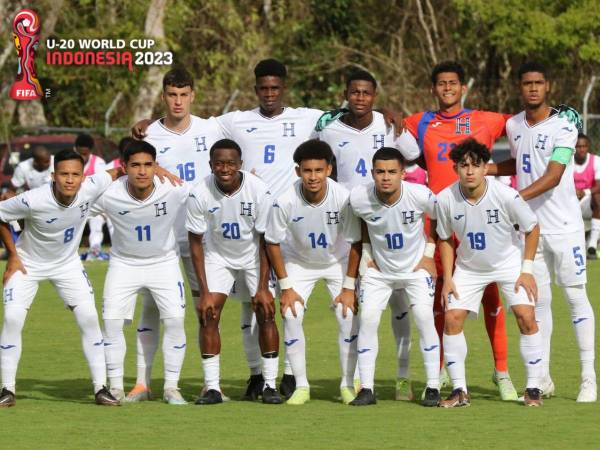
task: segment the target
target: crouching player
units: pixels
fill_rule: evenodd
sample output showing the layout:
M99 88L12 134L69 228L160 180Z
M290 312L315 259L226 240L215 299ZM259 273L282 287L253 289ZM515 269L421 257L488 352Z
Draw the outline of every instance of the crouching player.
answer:
M196 306L200 324L200 343L206 390L195 403L201 405L221 403L223 399L220 387L220 363L219 358L221 343L219 328L220 315L237 275L243 275L245 283L251 294L259 328L259 340L262 356L262 372L264 380L262 403L279 404L283 401L275 386L278 368L278 351L279 337L274 317L275 311L273 297L268 288L269 266L265 251L264 236L271 199L266 186L256 175L240 170L242 163L242 153L238 144L228 138L216 142L211 148L209 154L212 173L194 187L188 200L186 226L188 230L193 264L201 287L201 300Z
M361 388L357 396L349 405L358 406L375 404L374 380L375 366L378 349L378 328L381 316L394 290L402 290L408 300L420 337L420 345L425 367L427 383L422 402L423 406L437 406L440 400L439 385L439 359L440 343L434 324L433 307L435 268L433 257L435 246L435 227L431 226L432 234L426 242L424 231L425 214L435 221L435 198L427 187L403 181L405 161L400 152L394 148L384 147L374 153L372 175L374 182L354 188L349 196L353 214L365 221L372 247L372 257L376 267L369 267L360 282L359 307L358 360ZM351 305L354 298L354 290L345 285L340 300L345 305ZM358 266L349 261L347 276L356 278Z
M185 299L184 283L179 264L178 252L173 226L180 209L185 209L191 185L187 184L174 186L169 183L161 183L155 175L157 168L155 147L144 141L134 141L127 146L123 155L123 161L127 175L111 185L92 208L94 213L105 215L113 225L111 256L105 282L103 315L105 327L104 344L108 374L112 395L121 401L125 398L123 381L126 344L123 330L124 322L132 322L137 295L142 288L148 290L157 305L164 328L163 349L165 379L163 397L167 403L177 405L186 404L178 389L178 381L185 354L186 340L184 325Z
M542 357L543 353L542 340L535 318L534 306L537 295L537 287L531 272L539 235L539 228L535 214L515 190L491 178L486 178L487 164L490 158L489 149L470 138L452 149L450 155L460 179L437 195L437 225L444 276L442 298L445 304L445 327L443 341L446 363L453 386L452 394L439 405L447 408L470 405L465 372L467 346L463 331L464 322L469 312L477 315L484 290L491 283L497 283L514 314L520 330L520 349L527 376L524 401L527 406L540 406L542 402L539 385L543 370ZM525 235L524 259L522 262L519 238L515 226ZM457 249L456 268L453 275L455 245L453 233L460 242Z
M306 403L311 397L307 378L303 321L307 303L316 283L321 279L325 280L332 301L340 294L343 284L354 293L355 279L344 280L349 247L343 233L353 221L358 226L358 222L349 209L349 191L328 177L332 170L333 153L328 144L318 140L309 140L298 147L294 154L294 161L297 165L296 172L300 178L292 187L273 203L265 236L269 258L279 282L281 290L280 306L284 324L284 343L296 383L295 391L287 401L288 404L298 405ZM356 363L357 321L355 315L356 309L353 302L347 307L336 301L334 308L339 327L338 340L342 378L340 388L342 400L346 404L354 399L353 379ZM359 253L356 249L357 262Z

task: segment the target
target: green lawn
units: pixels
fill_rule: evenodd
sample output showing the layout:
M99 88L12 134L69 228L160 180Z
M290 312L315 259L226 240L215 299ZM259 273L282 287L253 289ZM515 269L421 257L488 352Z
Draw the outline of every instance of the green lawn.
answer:
M1 448L135 448L139 449L192 448L246 449L261 448L339 448L343 449L394 448L599 448L600 404L575 404L579 383L579 362L570 319L562 293L556 290L554 304L553 376L558 396L546 402L542 408L526 408L518 404L500 402L490 378L493 368L489 347L482 320L469 322L466 331L469 347L467 367L472 400L471 408L448 410L423 408L419 404L393 401L395 362L388 312L382 322L377 377L378 404L372 407L354 408L342 405L337 399L339 382L335 318L330 311L322 285L313 295L305 322L312 401L301 407L263 405L236 401L243 393L247 376L239 328L239 305L231 302L227 305L221 330L223 338L222 369L222 388L234 401L222 405L202 407L191 405L176 408L157 401L114 408L102 408L93 404L87 367L81 351L78 332L75 322L50 285L45 283L41 287L28 317L24 333L24 349L17 380L17 407L0 411L0 425L5 443ZM188 346L181 384L183 395L192 401L201 389L202 371L196 342L197 326L192 308L187 309ZM509 363L514 383L520 391L525 379L518 351L517 329L513 318L509 316ZM600 313L600 262L589 263L589 292L597 317ZM129 349L126 361L126 390L135 381L135 328L126 328ZM106 263L90 263L87 267L95 287L99 311ZM412 364L412 376L418 389L422 387L423 373L420 354L414 346ZM159 351L155 371L154 391L159 397L162 389L162 356Z

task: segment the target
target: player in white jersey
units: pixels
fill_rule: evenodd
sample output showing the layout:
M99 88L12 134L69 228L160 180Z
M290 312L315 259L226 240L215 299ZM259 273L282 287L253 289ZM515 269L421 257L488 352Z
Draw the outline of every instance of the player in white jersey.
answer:
M125 398L123 381L126 347L123 329L125 322L132 322L138 292L143 289L149 292L156 302L164 328L163 349L165 382L163 398L168 404L179 405L186 404L178 389L178 381L185 354L186 341L184 325L185 299L183 278L179 265L178 251L174 228L180 210L185 208L191 185L174 186L160 183L155 177L156 161L156 149L145 141L134 141L125 150L123 157L124 170L128 174L111 185L95 204L93 213L104 214L113 224L111 255L109 266L105 281L103 313L106 362L111 391L114 397L120 400Z
M52 156L48 150L42 146L37 146L33 148L32 157L19 163L16 168L10 182L12 191L34 189L47 183L51 180L52 166Z
M258 324L264 384L262 395L263 403L277 404L283 402L275 386L278 368L278 333L274 318L274 300L268 288L269 265L264 247L264 235L270 203L270 196L266 184L257 177L240 169L242 164L242 151L235 141L224 139L215 143L210 149L210 166L213 173L195 186L188 201L186 224L189 234L192 258L201 289L201 301L196 307L200 323L200 343L206 390L195 403L201 405L214 404L223 402L220 386L220 351L221 343L219 331L220 314L237 276L241 275L250 293Z
M388 126L382 114L373 110L377 95L377 82L371 74L362 70L353 73L348 77L344 94L347 105L347 112L326 125L317 134L319 139L328 143L333 150L336 162L336 180L349 190L358 185L372 182L371 171L372 157L377 150L385 146L398 148L409 161L418 158L420 153L417 142L407 130L403 130L400 136L396 136L394 129ZM413 396L409 372L410 330L409 304L399 291L394 293L390 299L391 317L391 324L397 344L397 362L396 399L401 400L412 400ZM368 238L364 240L365 250L363 254L365 261L370 257Z
M317 140L309 140L298 147L294 154L294 161L297 165L296 171L300 179L272 204L265 237L270 262L277 276L281 290L280 307L284 323L284 342L296 384L294 394L287 400L287 404L300 405L310 400L310 390L306 372L305 341L303 321L309 298L318 280L325 280L332 302L340 294L343 283L354 289L354 280L344 280L349 248L343 232L352 226L361 228L349 208L349 191L328 177L332 170L333 154L328 144ZM358 329L354 305L350 309L335 301L332 305L339 326L338 339L342 377L340 388L342 400L346 404L354 399L353 379L356 362L356 341ZM355 250L357 256L360 250Z
M440 239L440 248L444 277L442 296L446 312L443 342L446 364L454 388L449 397L439 405L447 408L471 405L465 375L467 346L463 330L464 323L469 312L477 316L484 290L491 283L497 283L508 305L514 314L520 330L520 350L527 376L524 401L527 406L540 406L542 402L540 387L543 357L542 338L535 320L536 283L533 277L533 263L539 235L539 228L535 214L515 190L486 175L490 153L486 146L472 139L467 139L450 151L450 156L460 180L439 193L437 197L437 232ZM524 253L515 226L525 235ZM454 261L455 236L458 242L456 265Z
M518 190L538 217L541 235L534 265L534 272L539 291L536 307L536 315L544 341L544 377L541 387L544 396L550 397L554 392L554 384L549 373L550 346L553 323L551 308L552 294L550 286L552 272L558 286L562 287L568 302L579 349L581 366L581 384L577 402L596 402L597 392L594 358L595 327L594 314L586 293L586 258L584 228L573 180L573 156L578 133L577 128L563 113L564 107L559 110L549 107L545 100L550 88L543 65L535 62L524 64L519 70L520 92L525 105L525 110L509 119L506 128L512 158L491 168L494 174L507 175L516 173Z
M16 373L22 350L22 331L28 311L33 301L40 281L48 280L54 285L65 304L74 314L81 333L82 346L91 371L96 403L103 405L118 405L119 403L106 388L106 370L102 335L96 311L92 286L82 265L77 252L87 217L94 202L106 189L116 175L116 171L104 172L86 178L83 174L83 158L72 150L64 150L55 155L53 182L26 192L0 203L0 235L9 256L3 279L4 322L0 339L0 361L2 381L2 391L0 395L0 407L13 406L15 402ZM21 219L26 223L24 229L15 245L6 222Z
M361 387L356 398L349 404L355 406L376 404L374 385L375 365L379 347L378 338L379 322L393 291L402 290L406 294L420 337L420 344L425 366L427 385L422 402L423 406L437 406L439 399L439 340L434 326L433 305L435 266L433 259L435 232L432 226L432 235L425 240L424 227L425 213L435 220L435 198L426 186L403 182L405 160L397 148L383 147L375 152L371 160L373 182L355 187L350 193L350 202L353 214L365 222L372 247L373 260L360 282L359 304L358 363ZM347 305L353 300L353 291L344 286L341 300ZM347 276L356 278L358 267L349 262ZM361 240L361 229L357 227L351 240Z

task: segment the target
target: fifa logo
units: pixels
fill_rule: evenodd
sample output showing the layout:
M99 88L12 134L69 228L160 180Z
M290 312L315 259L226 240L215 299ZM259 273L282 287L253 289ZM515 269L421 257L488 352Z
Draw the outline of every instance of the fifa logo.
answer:
M36 74L35 67L35 53L39 45L40 21L38 16L34 11L27 9L23 9L16 14L13 20L13 36L18 58L18 72L15 80L11 87L10 96L13 100L36 100L41 98L42 94L42 89Z

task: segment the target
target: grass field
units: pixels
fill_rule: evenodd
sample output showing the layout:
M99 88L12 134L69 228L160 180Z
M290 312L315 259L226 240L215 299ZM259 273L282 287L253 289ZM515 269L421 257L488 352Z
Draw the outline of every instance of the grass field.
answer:
M102 408L93 404L87 367L80 346L78 331L71 313L65 309L50 285L44 282L29 314L24 333L24 349L17 380L17 407L0 411L0 428L3 432L3 448L122 448L155 449L214 448L223 449L286 448L353 449L420 448L599 448L600 404L575 404L579 383L579 366L573 330L562 293L556 290L554 304L553 376L558 394L541 408L526 408L518 404L500 402L490 378L493 368L489 347L482 320L468 323L466 331L469 348L467 367L473 406L460 409L423 408L419 404L393 401L395 362L388 312L382 322L376 386L379 401L376 406L360 408L345 407L338 400L338 364L335 317L329 312L324 287L317 289L311 300L305 323L309 377L313 401L301 407L263 405L236 401L244 391L247 372L238 323L240 306L232 301L227 305L221 330L223 338L222 366L223 390L235 401L215 406L169 406L158 401L113 408ZM192 308L187 309L188 346L181 384L183 395L192 401L201 389L202 371L196 342L197 326ZM514 318L509 316L509 364L515 385L520 391L525 379L518 351L517 330ZM589 293L597 317L600 313L600 262L593 261L588 267ZM135 382L135 328L127 327L126 390ZM99 311L106 263L90 263L87 267L95 288ZM423 376L420 354L415 347L411 364L413 382L421 392ZM159 351L154 371L154 391L159 398L162 391L162 356Z

